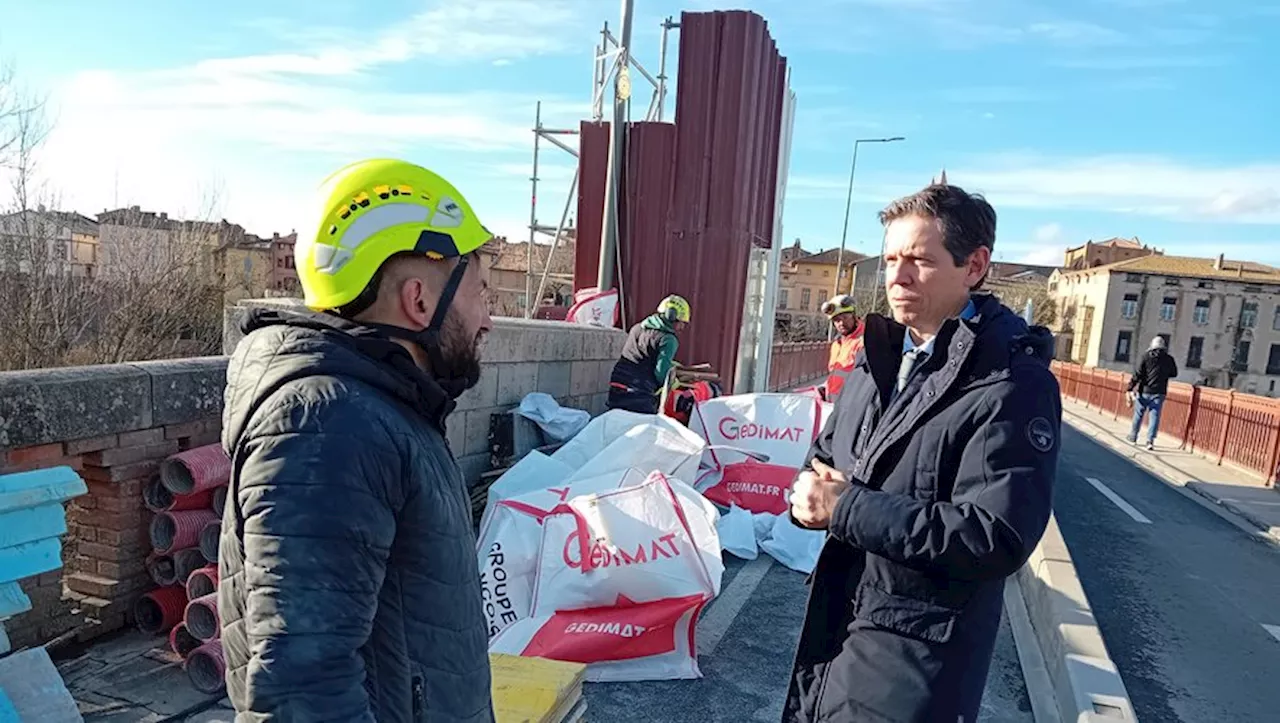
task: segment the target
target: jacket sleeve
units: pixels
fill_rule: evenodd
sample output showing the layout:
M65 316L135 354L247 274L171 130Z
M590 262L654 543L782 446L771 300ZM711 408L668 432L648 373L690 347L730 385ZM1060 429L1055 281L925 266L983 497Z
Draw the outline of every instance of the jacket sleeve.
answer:
M668 334L664 334L658 352L658 356L655 368L655 374L659 385L665 384L667 376L673 365L678 346L678 341L674 335Z
M245 685L249 710L257 721L375 721L364 685L366 671L359 649L368 641L397 522L387 493L388 481L395 478L386 461L400 459L388 443L381 448L375 439L354 443L349 433L305 432L259 437L246 445L237 498L244 525L245 629L250 654Z
M976 419L978 429L965 445L950 501L931 501L871 489L855 482L838 500L831 522L831 534L857 547L915 569L934 571L958 579L999 579L1014 573L1026 560L1044 532L1049 517L1060 442L1061 410L1057 382L1047 369L1028 370L1020 380L992 389Z
M1145 376L1145 372L1144 368L1147 363L1146 355L1143 356L1131 375L1128 386L1127 391L1132 392L1137 388L1141 380Z

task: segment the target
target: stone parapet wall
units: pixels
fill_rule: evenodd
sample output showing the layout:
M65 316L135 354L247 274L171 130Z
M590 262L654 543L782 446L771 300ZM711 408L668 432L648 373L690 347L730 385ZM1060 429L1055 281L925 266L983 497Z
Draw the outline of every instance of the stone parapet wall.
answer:
M49 640L72 631L82 640L125 626L133 601L151 585L145 571L150 515L143 504L141 490L158 472L160 461L177 451L219 442L227 356L168 361L0 373L0 474L68 464L85 478L89 493L68 503L68 535L64 538L63 569L22 582L35 604L32 611L6 623L15 648ZM599 413L604 410L609 374L625 338L621 332L555 322L497 319L485 349L485 363L480 383L461 397L448 425L448 440L468 480L475 481L489 468L490 415L511 409L529 392L543 391L567 405ZM235 328L250 301L228 312L227 329ZM232 351L240 335L229 333L226 350Z

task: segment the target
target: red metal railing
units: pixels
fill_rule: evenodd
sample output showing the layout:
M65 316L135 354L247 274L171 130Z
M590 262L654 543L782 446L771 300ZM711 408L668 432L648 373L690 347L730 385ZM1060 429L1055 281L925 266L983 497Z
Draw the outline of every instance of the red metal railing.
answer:
M776 343L772 349L770 370L769 389L775 391L789 390L808 382L821 380L827 372L830 349L830 344L825 342Z
M1182 448L1213 459L1219 464L1226 461L1263 475L1274 486L1280 471L1280 400L1228 390L1208 388L1173 382L1169 388L1162 414L1161 432L1179 440ZM1126 405L1125 396L1130 377L1127 373L1053 362L1053 370L1059 381L1062 395L1084 402L1089 407L1116 420L1131 418L1132 410Z

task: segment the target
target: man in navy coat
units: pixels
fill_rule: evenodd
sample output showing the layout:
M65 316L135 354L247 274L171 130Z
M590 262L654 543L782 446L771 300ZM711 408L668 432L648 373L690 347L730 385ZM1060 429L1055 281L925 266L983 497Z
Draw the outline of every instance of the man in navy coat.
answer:
M990 268L997 214L985 200L952 185L932 185L887 207L879 216L885 227L885 285L894 320L873 314L866 319L863 350L791 494L791 514L796 525L829 531L815 571L783 717L784 723L915 722L975 722L1000 621L1003 582L1025 562L1047 526L1060 442L1061 406L1058 385L1049 368L1054 339L1046 329L1029 326L992 296L978 292Z

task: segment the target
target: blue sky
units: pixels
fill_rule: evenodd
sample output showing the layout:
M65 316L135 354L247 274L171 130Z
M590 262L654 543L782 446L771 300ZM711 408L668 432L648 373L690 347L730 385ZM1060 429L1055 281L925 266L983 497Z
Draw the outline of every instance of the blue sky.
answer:
M951 182L985 193L1000 213L997 258L1053 262L1065 246L1115 236L1135 236L1170 253L1245 258L1280 264L1280 99L1276 77L1280 0L1187 0L671 0L638 0L634 56L656 69L661 18L685 10L748 8L762 13L791 65L798 105L784 235L814 250L838 245L853 139L905 135L902 144L864 146L860 156L849 245L874 254L882 237L874 213L888 200L922 186L944 166ZM0 33L0 56L10 60L21 88L45 97L52 129L39 160L52 201L90 213L125 203L194 216L215 212L260 234L297 228L311 190L325 174L354 157L393 154L423 162L455 180L494 231L516 238L527 236L532 120L539 99L548 125L571 126L589 113L591 51L602 21L618 22L616 0L386 0L376 3L318 0L183 2L167 0L66 0L8 6ZM572 171L571 157L553 149L544 153L539 221L555 224Z

